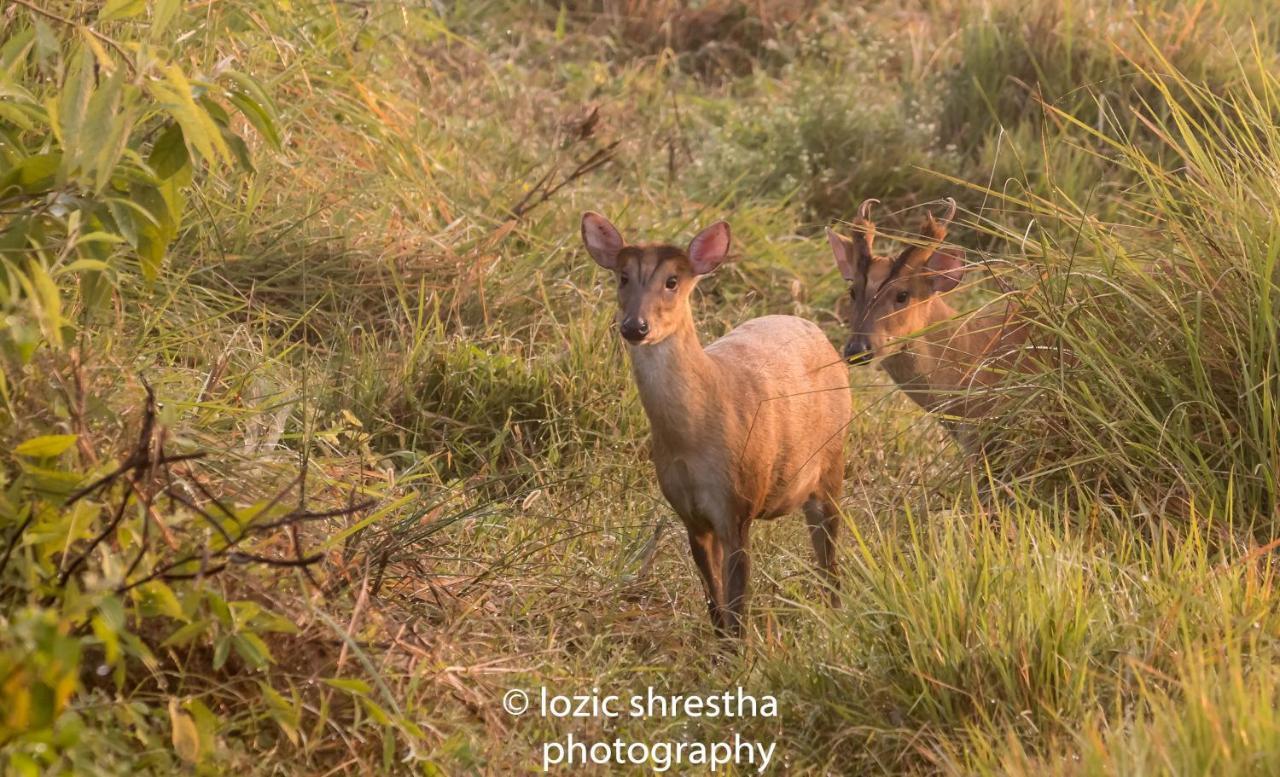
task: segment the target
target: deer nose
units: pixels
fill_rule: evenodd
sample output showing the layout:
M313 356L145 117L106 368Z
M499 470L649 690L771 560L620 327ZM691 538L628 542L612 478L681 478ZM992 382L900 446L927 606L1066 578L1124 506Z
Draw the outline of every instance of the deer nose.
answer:
M854 337L849 340L844 347L843 354L845 361L852 365L864 365L871 361L872 355L867 339L864 337Z
M623 337L629 342L634 343L638 343L644 340L650 331L649 322L643 318L627 318L622 323L620 327L620 331Z

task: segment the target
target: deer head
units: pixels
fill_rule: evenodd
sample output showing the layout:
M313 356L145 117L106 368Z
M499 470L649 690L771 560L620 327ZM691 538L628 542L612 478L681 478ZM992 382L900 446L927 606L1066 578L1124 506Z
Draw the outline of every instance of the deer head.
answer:
M906 248L896 259L873 253L875 227L869 217L870 207L879 200L870 199L863 202L853 225L853 237L845 237L828 228L827 236L840 272L849 285L849 315L850 337L843 350L843 357L852 364L866 364L875 357L886 356L902 347L906 337L934 323L931 299L956 287L964 273L962 253L957 250L940 248L957 208L954 199L947 198L948 210L939 221L929 212L921 228L925 242Z
M720 221L708 227L694 237L687 249L661 244L632 245L625 242L616 228L603 215L588 211L582 217L582 239L589 253L599 266L614 272L617 279L619 308L617 321L621 335L630 345L652 345L661 342L691 318L689 299L696 282L726 260L730 245L730 232L727 223Z

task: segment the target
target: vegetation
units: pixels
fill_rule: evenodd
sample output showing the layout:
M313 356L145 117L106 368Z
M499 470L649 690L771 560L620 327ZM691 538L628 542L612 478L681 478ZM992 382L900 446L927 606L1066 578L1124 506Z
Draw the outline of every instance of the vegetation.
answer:
M777 744L778 766L799 773L1259 774L1280 763L1280 617L1273 564L1280 519L1280 23L1262 0L913 0L903 3L455 3L127 0L12 0L0 7L0 713L0 752L10 773L500 773L541 770L543 744L566 736L657 741L742 735ZM875 369L855 370L840 609L823 606L800 519L757 530L751 634L739 653L716 651L683 537L645 462L647 430L613 326L613 288L578 246L578 214L600 209L636 238L683 241L712 219L730 219L741 258L701 285L698 326L708 340L763 312L805 315L843 339L835 309L843 290L819 230L879 196L885 234L909 236L923 206L951 194L966 213L952 231L975 265L962 296L975 305L1008 292L1030 309L1053 370L1010 378L997 459L972 463ZM670 694L743 689L778 696L779 718L558 720L503 711L510 688L629 693L648 686Z

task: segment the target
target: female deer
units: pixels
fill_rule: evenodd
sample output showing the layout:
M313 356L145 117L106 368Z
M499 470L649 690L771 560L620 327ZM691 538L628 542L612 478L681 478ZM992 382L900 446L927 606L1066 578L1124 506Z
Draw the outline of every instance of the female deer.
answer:
M705 586L711 620L719 633L738 636L742 633L750 566L749 539L751 522L804 509L819 565L833 585L837 507L844 471L844 437L852 415L847 370L818 326L793 316L768 316L749 320L703 349L694 327L689 298L697 282L727 259L730 243L729 225L721 221L700 232L686 249L664 244L627 244L605 217L591 211L582 218L582 239L593 260L617 276L619 308L617 317L641 400L653 430L651 456L662 492L687 527L691 552Z

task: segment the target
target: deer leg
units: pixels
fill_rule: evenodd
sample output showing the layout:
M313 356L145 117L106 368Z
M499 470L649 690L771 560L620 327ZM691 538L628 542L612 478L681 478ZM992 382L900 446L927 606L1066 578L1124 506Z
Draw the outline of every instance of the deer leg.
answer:
M731 637L742 637L744 629L750 571L749 538L749 520L738 524L733 522L729 525L720 539L723 547L723 570L725 605L724 621L726 630Z
M719 544L714 532L710 530L696 532L689 530L689 541L691 553L702 580L711 622L718 633L722 633L724 629L723 616L723 588L721 579L720 554Z
M835 545L839 522L838 506L829 497L816 495L804 503L803 507L817 563L827 587L830 603L834 608L838 603L838 579L836 573L836 549Z

